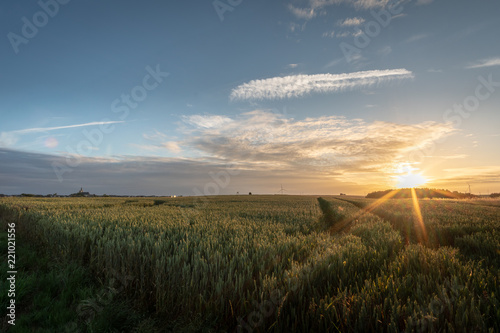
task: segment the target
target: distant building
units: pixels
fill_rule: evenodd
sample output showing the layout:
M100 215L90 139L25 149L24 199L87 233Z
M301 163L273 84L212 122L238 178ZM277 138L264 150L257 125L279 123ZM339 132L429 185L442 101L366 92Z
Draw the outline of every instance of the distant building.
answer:
M79 192L72 194L71 195L71 196L84 197L89 197L90 195L90 193L88 192L84 192L82 187Z

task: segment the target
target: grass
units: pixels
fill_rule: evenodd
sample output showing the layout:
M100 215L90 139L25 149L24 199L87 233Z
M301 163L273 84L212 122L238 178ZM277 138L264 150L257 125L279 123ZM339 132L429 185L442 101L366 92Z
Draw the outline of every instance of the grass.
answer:
M320 220L322 229L332 232L337 232L341 230L345 227L345 216L332 206L331 202L326 200L319 196L318 201L319 207L323 214Z
M158 328L158 322L151 317L134 310L129 301L119 296L99 300L99 296L105 296L107 288L94 279L88 272L87 268L74 263L67 263L61 262L45 253L43 249L30 244L22 238L16 237L16 266L17 270L16 281L16 315L15 326L9 325L7 316L3 318L0 327L1 332L23 333L28 332L46 333L61 332L73 333L80 332L110 332L114 331L141 332L161 332ZM7 257L3 250L0 268L0 280L5 281L7 277ZM91 316L86 316L81 305L86 302L94 302L95 308L99 311L94 311ZM4 309L8 306L10 299L5 291L0 294L0 304ZM0 248L7 249L7 232L0 231Z
M500 207L469 204L461 201L420 200L423 221L429 237L429 242L420 242L410 200L389 200L376 208L374 215L361 210L375 201L358 198L345 198L348 202L333 197L281 196L228 196L196 198L161 198L163 204L155 205L153 199L88 198L56 199L0 199L0 219L17 222L19 274L19 323L24 319L25 331L64 331L72 321L81 332L216 332L239 331L266 332L327 332L382 331L386 332L445 331L495 332L500 330L499 240Z

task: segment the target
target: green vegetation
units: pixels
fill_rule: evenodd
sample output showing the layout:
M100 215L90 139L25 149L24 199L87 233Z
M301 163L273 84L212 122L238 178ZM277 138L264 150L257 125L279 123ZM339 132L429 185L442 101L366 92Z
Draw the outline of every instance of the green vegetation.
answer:
M45 251L47 258L57 258L58 267L33 268L34 282L46 275L47 282L37 287L57 286L49 300L63 301L67 316L38 326L58 332L62 321L75 321L82 332L150 330L160 326L162 332L256 332L443 331L492 332L500 330L499 271L499 248L500 206L444 200L419 200L426 232L424 237L411 200L388 200L378 205L373 199L294 196L253 196L162 198L165 203L155 204L154 199L92 198L1 198L0 203L1 222L16 221L17 236ZM21 284L19 288L26 296L19 295L19 324L24 316L29 329L30 315L40 315L42 310L33 305L35 297L43 292ZM92 320L86 325L86 311L76 309L83 300L111 299L106 311L92 312L92 302L84 303ZM75 295L65 297L65 282L71 279ZM64 271L63 263L73 265L66 273L50 273ZM29 277L28 271L19 271L18 278Z
M339 211L332 207L332 204L328 201L320 197L317 199L321 210L323 214L320 220L322 229L327 230L331 232L336 232L340 231L344 226L345 228L345 223L341 223L345 220L345 216L339 212Z
M98 296L106 295L109 287L101 284L94 280L85 267L71 262L62 263L57 257L48 257L41 249L31 245L23 239L16 237L16 258L18 274L16 276L16 314L15 327L8 324L9 317L4 316L0 324L0 332L39 332L43 333L62 332L72 333L81 332L105 332L111 329L140 332L160 332L154 320L147 318L133 309L129 301L119 295L104 300ZM3 250L0 268L0 279L5 282L8 276L7 257ZM7 308L9 300L8 293L4 289L0 295L0 303L3 309ZM3 249L7 249L7 233L2 231L0 235L0 245ZM89 305L98 311L89 312L83 305Z
M450 199L460 199L473 198L477 196L469 193L460 193L456 191L450 192L452 191L441 189L415 188L417 198L423 199L426 198L431 199L435 198ZM406 187L405 189L378 191L367 194L366 198L378 199L386 196L390 194L392 199L412 198L412 189Z

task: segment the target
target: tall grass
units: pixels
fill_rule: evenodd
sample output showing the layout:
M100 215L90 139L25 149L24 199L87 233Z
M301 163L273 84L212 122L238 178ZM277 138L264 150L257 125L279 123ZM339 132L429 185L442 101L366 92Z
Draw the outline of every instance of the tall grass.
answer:
M31 199L5 198L0 201L0 215L3 221L16 220L23 236L46 247L55 256L85 265L92 274L104 280L113 278L112 271L134 278L124 292L136 306L156 313L171 323L174 331L214 331L251 330L255 332L358 331L404 331L421 330L428 327L444 330L454 327L475 331L499 330L498 273L497 266L486 266L482 258L465 257L459 252L477 240L464 241L460 248L427 248L420 246L404 246L404 234L391 223L371 214L360 215L358 208L349 203L331 198L280 196L229 196L225 197L205 197L203 202L189 198L165 198L161 205L155 205L152 199L127 200L115 198ZM349 229L342 233L322 232L342 225L343 221L350 221ZM326 228L317 230L317 220L322 220ZM493 254L489 246L484 253L485 258ZM430 211L423 209L424 219ZM441 310L432 312L433 306Z

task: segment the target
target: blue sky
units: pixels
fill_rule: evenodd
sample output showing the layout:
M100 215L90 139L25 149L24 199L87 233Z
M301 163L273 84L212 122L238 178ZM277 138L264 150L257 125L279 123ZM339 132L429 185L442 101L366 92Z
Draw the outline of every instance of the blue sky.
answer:
M308 0L286 1L111 1L43 0L27 4L8 0L0 10L0 27L4 35L0 55L0 193L71 193L82 187L95 194L230 194L238 192L276 193L282 184L290 193L324 194L342 192L358 194L394 187L418 174L427 180L426 186L465 191L470 183L474 193L500 192L500 158L497 152L500 141L500 86L499 1L468 1Z

